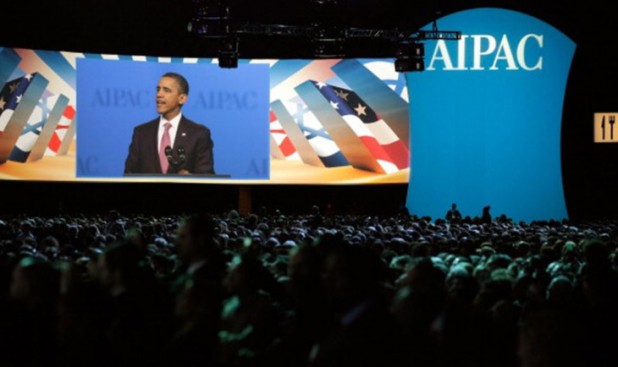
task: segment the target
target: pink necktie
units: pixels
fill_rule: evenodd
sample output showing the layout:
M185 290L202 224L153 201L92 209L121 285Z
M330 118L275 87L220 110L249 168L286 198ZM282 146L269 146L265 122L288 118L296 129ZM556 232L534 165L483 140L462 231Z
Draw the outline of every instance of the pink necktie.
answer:
M171 140L170 136L169 131L172 125L168 122L163 125L165 129L162 136L161 141L159 155L160 162L162 173L166 175L169 165L169 164L165 150L166 147L171 146Z

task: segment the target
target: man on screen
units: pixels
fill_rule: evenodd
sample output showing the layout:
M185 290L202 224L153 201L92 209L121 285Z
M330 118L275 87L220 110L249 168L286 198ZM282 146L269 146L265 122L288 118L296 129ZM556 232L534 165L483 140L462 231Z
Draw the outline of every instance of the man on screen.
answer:
M156 89L156 109L159 117L149 122L136 126L133 132L132 140L126 160L124 174L214 174L213 147L210 131L207 127L187 119L181 112L182 106L187 102L189 91L189 85L186 79L178 73L168 72L161 77Z

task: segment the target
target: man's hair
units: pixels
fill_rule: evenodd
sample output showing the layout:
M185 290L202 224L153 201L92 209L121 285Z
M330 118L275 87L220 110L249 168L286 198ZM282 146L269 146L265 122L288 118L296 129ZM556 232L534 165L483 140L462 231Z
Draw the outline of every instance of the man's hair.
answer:
M180 93L184 94L189 95L189 84L185 77L180 74L173 72L168 72L164 74L163 73L162 77L166 77L173 78L178 84L180 88Z
M143 255L138 247L124 240L112 244L106 248L105 253L104 251L105 262L109 271L114 271L119 270L125 281L135 277L136 273L138 273L140 265L140 261L143 259Z
M187 227L188 231L192 237L201 243L206 250L213 250L211 249L217 245L214 242L214 238L216 231L216 224L213 217L211 215L203 214L194 214L181 219L181 224Z

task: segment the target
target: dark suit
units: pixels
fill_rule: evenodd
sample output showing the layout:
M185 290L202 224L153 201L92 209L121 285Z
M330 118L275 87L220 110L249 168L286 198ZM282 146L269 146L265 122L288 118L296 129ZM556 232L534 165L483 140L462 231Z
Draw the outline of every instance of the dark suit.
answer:
M184 148L186 161L177 167L170 166L167 173L173 173L175 168L179 170L186 170L193 174L214 174L213 145L209 129L182 116L178 126L174 143L173 141L174 153L180 147ZM124 174L162 174L159 160L158 141L159 117L149 122L139 125L134 129L131 143L125 165Z

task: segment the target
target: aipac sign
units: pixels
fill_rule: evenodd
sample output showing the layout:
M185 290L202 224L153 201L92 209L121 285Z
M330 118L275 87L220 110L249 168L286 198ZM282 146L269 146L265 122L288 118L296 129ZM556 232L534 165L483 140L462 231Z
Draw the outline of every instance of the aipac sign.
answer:
M461 31L460 41L433 41L425 43L425 72L407 74L410 104L412 161L407 206L411 213L443 217L453 202L457 203L463 215L479 216L484 206L491 205L493 215L505 214L517 220L562 219L567 217L562 183L560 143L563 102L569 72L576 44L553 26L527 15L505 9L481 8L456 13L438 20L439 28Z
M455 55L456 65L453 60L445 40L440 40L436 43L428 69L432 71L442 64L441 70L454 71L460 71L473 70L477 71L490 70L523 70L527 71L542 70L543 62L541 51L543 47L543 35L535 34L526 34L512 45L507 34L503 34L498 41L493 35L481 34L463 35L458 42ZM535 60L530 66L528 61L530 53L538 54ZM467 49L472 53L472 63L468 65ZM491 62L489 67L487 61Z

